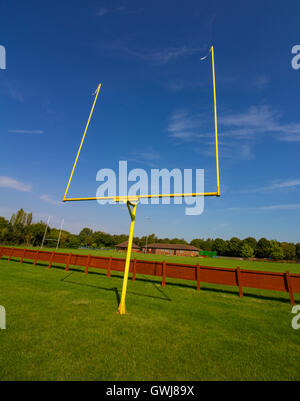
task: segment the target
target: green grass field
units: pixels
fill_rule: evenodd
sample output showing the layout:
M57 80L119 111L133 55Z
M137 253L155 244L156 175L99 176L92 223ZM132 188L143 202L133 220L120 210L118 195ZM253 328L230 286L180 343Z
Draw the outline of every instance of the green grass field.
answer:
M3 258L0 262L0 304L6 307L8 329L0 331L0 380L300 380L300 330L293 330L291 326L292 317L288 294L246 289L244 298L239 299L236 288L202 284L200 293L195 290L195 283L167 279L167 287L161 287L160 282L139 274L135 283L129 281L126 306L128 314L121 316L116 313L121 292L122 274L114 274L109 279L99 270L92 270L85 276L80 268L72 269L66 273L63 268L58 267L47 270L43 263L35 267L30 263L9 262ZM295 269L299 266L276 264L276 269L267 262L258 267L277 271ZM220 260L205 259L205 264L215 262L220 266ZM300 304L299 293L296 297L296 303Z

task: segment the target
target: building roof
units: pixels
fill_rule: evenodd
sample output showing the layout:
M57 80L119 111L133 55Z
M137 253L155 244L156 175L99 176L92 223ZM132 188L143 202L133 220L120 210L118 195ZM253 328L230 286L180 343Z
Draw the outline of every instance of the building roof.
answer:
M128 241L126 241L121 243L115 246L118 248L127 248L128 246ZM134 243L132 243L132 248L136 249L140 249L140 247Z
M147 246L148 250L149 248L156 249L167 249L180 250L199 251L199 248L195 247L191 245L181 244L176 244L158 243L151 243L153 244L148 244ZM142 247L145 248L145 247L146 246Z

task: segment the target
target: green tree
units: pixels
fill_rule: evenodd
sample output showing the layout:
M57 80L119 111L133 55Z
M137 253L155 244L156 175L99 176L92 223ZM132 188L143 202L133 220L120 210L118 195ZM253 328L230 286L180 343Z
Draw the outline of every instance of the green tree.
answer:
M0 217L0 229L5 228L7 228L8 224L9 224L8 219L7 221L4 217Z
M76 249L78 249L80 246L80 240L78 236L73 234L69 234L64 246L67 248Z
M149 244L158 242L158 239L154 233L152 234L150 234L147 239L147 243L149 246Z
M241 256L241 248L242 242L239 238L235 237L232 237L228 243L228 248L227 246L229 256L237 257Z
M41 245L45 230L46 226L47 225L43 222L41 221L39 222L26 227L25 232L26 234L24 235L28 235L28 234L32 235L31 242L32 245L35 246L39 246Z
M185 239L174 238L172 239L171 239L169 243L176 244L188 244L187 241L183 240Z
M273 240L269 242L270 247L269 248L269 256L273 259L277 260L281 260L284 258L284 254L283 250L281 246L277 241Z
M79 234L79 239L82 246L86 246L87 247L92 246L90 245L94 242L93 239L93 231L89 228L86 227L82 229Z
M212 251L216 251L218 255L225 256L227 253L227 242L220 238L216 238L212 247Z
M255 255L259 258L268 258L270 255L270 241L269 241L265 238L261 238L257 243L257 245Z
M296 258L296 246L292 243L283 242L282 241L281 246L283 250L284 255L284 259L289 260L295 260Z
M27 218L27 215L23 209L22 208L17 212L14 223L13 225L15 226L19 225L24 226L26 222Z
M254 251L252 247L246 243L243 243L241 247L241 252L240 252L242 257L245 258L253 258L254 256Z
M27 226L32 224L32 220L33 218L32 213L28 213L26 217L26 224Z
M244 243L248 244L253 250L254 252L255 253L257 245L257 240L253 237L248 237L244 239L243 242Z
M300 260L300 243L297 243L296 246L296 256L297 260Z
M0 242L5 244L9 242L11 239L11 230L10 226L5 227L1 228L0 229Z
M196 239L198 238L194 239L190 242L190 245L194 246L200 249L200 250L204 250L205 248L205 240L203 239Z

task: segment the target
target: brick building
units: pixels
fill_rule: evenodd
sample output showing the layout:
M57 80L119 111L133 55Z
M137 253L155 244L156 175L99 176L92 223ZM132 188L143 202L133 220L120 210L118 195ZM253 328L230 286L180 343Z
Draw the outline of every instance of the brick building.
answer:
M164 255L190 256L195 256L199 255L199 248L197 248L191 245L179 244L154 243L147 245L147 253L157 254ZM144 245L143 250L144 253L146 248L146 247Z
M116 244L116 249L120 251L127 251L128 245L128 241L126 241L121 243L117 245ZM132 252L138 252L140 251L140 247L133 243L132 244Z

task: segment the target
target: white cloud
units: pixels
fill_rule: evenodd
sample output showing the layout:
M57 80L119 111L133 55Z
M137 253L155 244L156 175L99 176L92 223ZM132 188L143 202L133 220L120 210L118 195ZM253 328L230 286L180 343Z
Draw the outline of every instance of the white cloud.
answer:
M154 48L150 49L148 48L140 49L136 50L128 46L128 45L124 39L120 40L117 40L108 44L103 45L104 48L111 51L124 52L131 56L138 58L144 61L149 62L160 65L166 64L171 61L174 61L180 58L190 56L198 53L200 54L203 49L202 47L193 46L183 46L160 48Z
M171 81L163 83L163 87L167 89L172 92L180 92L184 90L195 89L197 89L204 86L204 83L202 82L188 81Z
M222 135L239 138L248 137L254 137L258 135L269 134L275 134L275 139L282 141L296 142L300 141L300 123L292 123L284 124L279 121L281 115L269 105L265 105L261 106L251 106L246 112L230 114L223 116L219 119L220 124L223 128L223 132Z
M219 124L219 134L220 156L226 158L248 160L255 158L255 154L252 150L254 144L263 136L267 136L279 141L300 142L300 123L291 123L285 124L280 122L281 115L269 105L251 106L246 112L221 114L218 120ZM210 156L215 156L214 147L214 137L213 130L206 125L207 121L211 121L211 117L209 117L205 114L190 113L185 109L176 111L171 115L167 129L170 137L175 140L188 141L196 143L201 143L201 148L194 147L195 150Z
M102 17L108 14L119 12L121 12L125 10L125 7L109 8L102 7L98 10L97 15L97 16Z
M151 148L148 148L148 150L143 152L136 152L136 151L131 153L131 157L128 159L139 163L144 163L150 166L151 167L156 167L158 162L161 158L161 157L156 151Z
M219 120L220 123L225 126L240 127L253 128L257 128L273 126L277 115L271 108L270 106L265 105L263 106L251 106L246 112L230 114L226 116L222 116Z
M22 103L24 102L24 96L23 92L19 89L19 84L15 81L13 81L5 79L4 81L0 81L0 88L2 93L8 96L12 99Z
M276 205L266 206L259 208L262 210L293 210L300 209L300 204L288 204L284 205Z
M268 77L265 75L260 75L253 81L253 85L256 89L261 90L268 86L269 82L270 82Z
M300 184L300 179L295 179L297 180L288 180L281 182L272 184L271 186L267 187L265 187L265 190L270 190L282 188L292 187L299 186Z
M206 138L213 137L209 134L205 134L198 132L204 127L205 123L205 114L189 114L187 110L183 109L174 112L171 117L168 125L167 130L170 134L170 138L171 137L178 139L186 139L193 140L201 138Z
M263 211L282 210L295 210L300 209L300 204L283 204L279 205L273 205L254 207L248 207L250 208L244 207L246 208L240 207L236 207L230 208L227 210L236 211L243 211L241 210L248 211Z
M29 134L42 134L45 132L42 130L10 130L7 132L12 133Z
M293 180L289 180L274 182L270 185L263 187L253 189L249 189L238 191L241 193L256 193L264 191L265 192L280 189L278 190L285 188L290 188L288 189L294 188L298 186L300 186L300 179L295 179Z
M167 129L170 134L170 137L176 140L180 140L201 143L201 147L197 148L193 148L198 152L210 157L215 157L214 132L212 120L211 123L211 132L207 133L206 127L207 121L207 116L205 113L191 114L185 108L174 112L171 117ZM233 157L236 159L251 160L254 156L250 142L239 142L223 138L224 140L219 140L219 145L222 157L232 159Z
M201 51L203 49L199 47L191 47L184 46L180 47L172 47L160 49L146 49L140 52L134 51L127 49L129 53L138 57L146 61L150 61L159 64L165 64L169 62L169 61L173 61L186 56L190 56Z
M52 199L50 195L45 195L47 194L43 195L39 198L42 200L48 203L55 205L61 205L62 203L56 200Z
M219 137L231 137L237 139L244 139L246 140L253 139L259 136L274 134L274 138L280 141L300 141L300 123L292 123L284 124L279 121L281 115L269 105L251 106L245 112L228 114L219 116L218 121L220 127L219 132ZM186 110L179 110L172 114L167 130L171 132L171 136L175 138L192 139L196 139L202 137L209 137L209 135L200 131L203 129L204 123L207 119L206 115L189 114Z
M0 187L15 189L16 190L25 192L29 192L32 190L32 186L28 184L23 183L13 178L5 176L0 176Z

